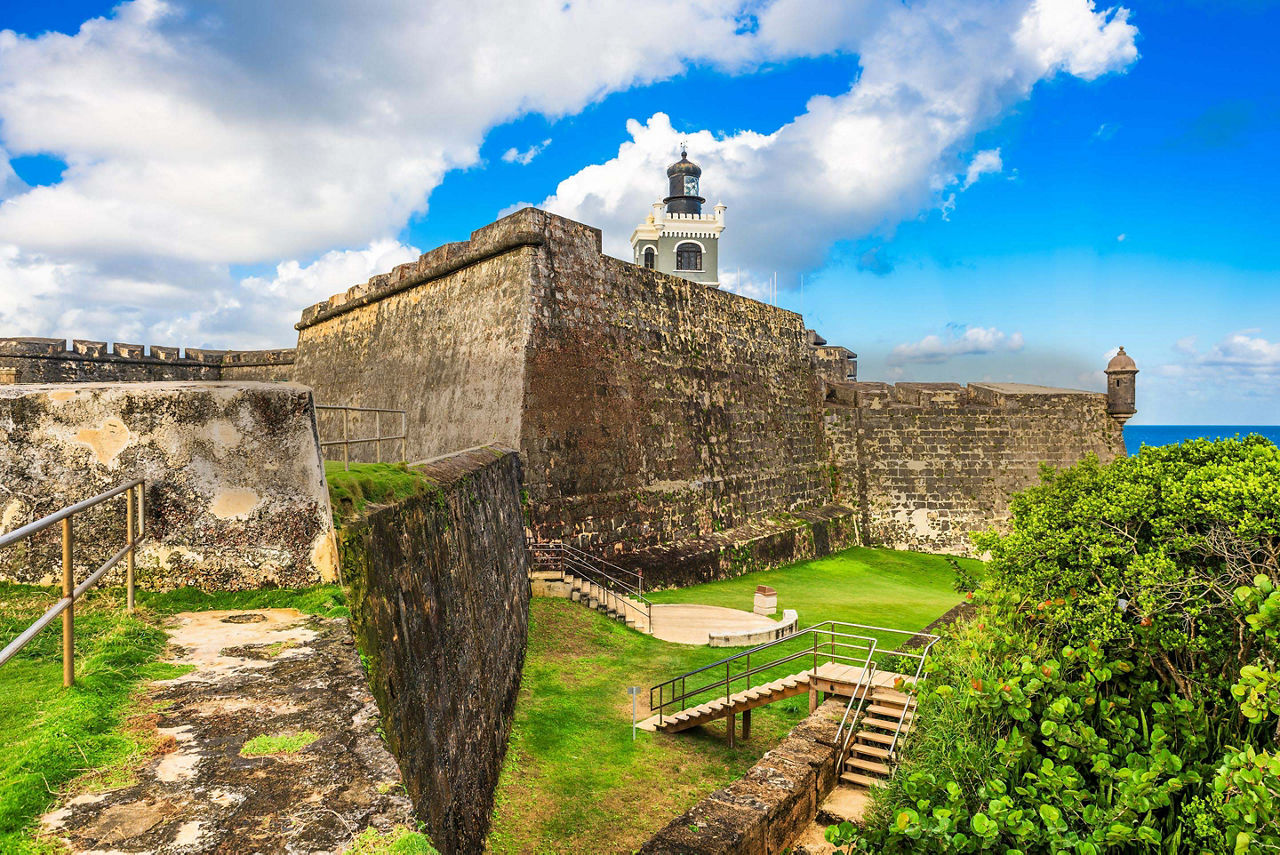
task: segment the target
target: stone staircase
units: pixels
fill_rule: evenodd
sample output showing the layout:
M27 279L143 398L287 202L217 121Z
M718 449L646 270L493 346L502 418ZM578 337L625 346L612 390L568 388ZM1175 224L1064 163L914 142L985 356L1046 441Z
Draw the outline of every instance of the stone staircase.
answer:
M531 563L529 575L532 595L563 598L578 602L642 633L652 634L651 604L643 597L643 579L640 574L604 561L566 544L554 542L530 544Z
M897 750L913 727L915 697L884 687L873 687L868 698L869 702L857 724L842 765L840 780L843 785L866 789L884 784L891 777L897 764Z
M647 605L630 596L616 592L590 580L567 571L539 569L531 571L530 578L535 595L561 597L580 603L636 630L646 634L650 633L649 612Z

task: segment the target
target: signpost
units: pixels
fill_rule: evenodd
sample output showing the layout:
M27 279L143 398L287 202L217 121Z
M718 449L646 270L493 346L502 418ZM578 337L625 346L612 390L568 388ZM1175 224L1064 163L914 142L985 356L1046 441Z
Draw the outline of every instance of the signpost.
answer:
M630 686L627 690L632 697L633 705L633 711L632 732L633 742L636 738L637 697L641 690L641 686Z

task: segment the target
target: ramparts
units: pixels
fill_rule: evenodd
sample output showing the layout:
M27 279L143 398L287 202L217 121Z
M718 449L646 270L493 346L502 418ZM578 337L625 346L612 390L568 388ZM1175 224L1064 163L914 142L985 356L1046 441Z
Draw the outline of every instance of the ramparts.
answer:
M137 576L141 585L163 589L189 585L207 589L233 589L272 586L299 587L336 579L336 556L329 502L317 441L310 391L291 384L194 382L0 386L0 531L8 531L134 478L146 479L146 525L152 536L140 551ZM117 499L73 518L76 572L80 580L123 545L125 528L123 500ZM48 585L60 578L60 543L54 529L3 552L0 579ZM106 581L117 585L122 579L123 563Z
M435 486L428 494L373 511L366 519L346 527L342 535L343 569L351 590L352 615L362 650L369 658L370 681L381 709L387 740L401 767L411 797L434 842L446 853L482 852L518 693L528 625L528 561L522 524L519 457L513 450L492 446L449 455L421 467Z
M738 573L750 562L737 560L759 522L780 516L813 514L832 521L856 508L860 541L967 553L969 532L1004 521L1010 492L1036 482L1039 464L1070 465L1091 452L1106 460L1123 453L1120 426L1107 416L1104 395L1006 384L859 384L844 380L856 373L856 354L823 341L795 313L602 255L599 230L534 209L525 209L304 311L294 375L326 402L408 410L410 460L496 441L519 449L525 465L530 529L534 540L561 540L639 568L657 585ZM780 548L768 563L803 557ZM844 536L820 539L839 549Z
M850 383L829 385L825 422L838 495L859 508L866 540L899 548L971 554L970 532L1001 526L1007 519L1010 494L1039 482L1040 467L1067 468L1092 453L1105 462L1125 454L1121 425L1106 413L1106 394L1011 383L977 383L966 386L950 383Z
M323 400L409 410L409 459L496 441L519 448L524 459L533 535L536 540L566 539L597 553L625 552L686 542L776 512L821 506L830 496L819 387L802 318L794 313L601 255L600 231L535 209L525 209L475 232L469 242L448 245L303 312L295 375Z
M64 338L0 338L0 382L27 384L83 382L145 382L187 380L285 381L291 380L294 349L246 351L213 350L115 342L109 346L107 342L75 339L69 345Z

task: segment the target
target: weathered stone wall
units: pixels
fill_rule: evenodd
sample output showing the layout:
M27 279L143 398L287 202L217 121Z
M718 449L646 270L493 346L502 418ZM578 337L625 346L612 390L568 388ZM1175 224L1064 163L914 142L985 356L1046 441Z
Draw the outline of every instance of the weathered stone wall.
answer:
M363 653L369 658L371 684L382 711L387 740L398 759L418 816L425 822L433 842L445 853L481 853L491 816L495 789L508 741L524 657L528 626L529 568L522 521L519 457L513 450L491 446L463 452L425 464L424 471L437 487L429 494L376 510L342 531L343 572L350 586L353 620Z
M73 339L69 348L66 339L46 338L0 338L0 383L36 384L82 382L146 382L180 380L290 381L294 349L250 351L223 351L150 345L116 343L109 348L106 342Z
M535 539L564 539L590 551L617 553L683 542L769 514L822 505L830 498L817 380L802 318L798 314L601 255L599 230L531 209L515 214L545 236L544 249L534 256L532 323L527 359L521 436Z
M1121 425L1107 415L1105 394L1014 384L899 384L861 383L836 385L826 410L826 430L834 465L838 468L837 496L858 504L867 541L899 548L970 555L973 550L968 534L1007 522L1010 495L1038 482L1041 464L1064 469L1093 453L1105 462L1125 454Z
M797 314L601 255L599 230L533 209L525 209L473 233L470 242L447 245L303 312L294 378L315 389L318 402L408 410L408 460L495 441L519 447L524 458L535 539L568 539L586 548L609 553L677 543L736 526L765 514L822 505L830 496L818 387L803 321ZM340 436L340 423L332 416L320 423L324 438ZM372 435L369 417L353 434ZM369 446L351 459L372 459Z
M532 258L541 236L528 233L522 220L509 217L474 233L468 242L449 244L304 311L300 324L295 379L315 390L318 403L406 410L408 426L407 460L419 460L452 451L493 442L519 446ZM341 418L329 415L320 422L324 439L341 438ZM373 436L373 419L351 424L352 435ZM352 460L373 460L372 446L352 447Z
M641 855L772 855L784 852L813 821L821 804L836 786L835 739L847 700L834 697L820 705L816 711L793 729L778 747L765 754L742 778L713 793L664 827L640 848Z
M752 527L779 515L816 512L832 519L857 507L862 538L911 548L968 551L968 533L1004 519L1009 493L1035 482L1038 464L1068 465L1092 451L1107 460L1123 452L1119 425L1106 417L1103 396L1034 387L848 383L840 379L856 371L856 356L841 346L828 346L791 312L601 255L599 230L533 209L524 209L473 233L468 242L447 245L303 312L294 378L314 388L319 402L408 410L408 460L496 441L519 448L525 465L530 530L535 540L564 540L620 563L654 570L654 584L673 584L733 574L738 546L753 540ZM341 436L339 417L323 416L319 429L325 440ZM351 422L350 436L373 436L371 415ZM784 556L786 538L773 536L778 561L807 557L803 548ZM375 449L365 444L351 459L371 460ZM396 443L383 453L400 456Z
M198 382L28 385L0 386L0 531L8 531L134 478L146 478L146 525L152 536L141 550L138 563L139 584L161 589L189 585L210 589L240 589L270 585L301 586L337 579L331 516L309 390L289 384ZM124 499L117 499L74 518L76 578L81 579L124 544ZM57 526L0 554L0 578L48 585L61 578ZM108 581L122 580L123 562Z

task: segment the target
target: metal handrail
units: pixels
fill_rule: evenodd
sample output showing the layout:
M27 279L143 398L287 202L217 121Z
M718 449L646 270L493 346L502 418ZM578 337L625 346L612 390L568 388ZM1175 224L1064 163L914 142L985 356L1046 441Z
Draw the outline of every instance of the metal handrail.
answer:
M680 709L689 699L724 684L726 704L732 692L732 682L746 679L792 661L812 656L816 673L818 657L822 657L827 661L843 661L851 663L870 662L876 651L876 638L837 631L835 627L848 625L837 621L825 621L782 638L766 642L670 679L651 687L649 701L650 709L657 712L661 725L667 708L678 704ZM782 644L793 643L807 633L813 638L813 646L751 667L751 656ZM721 667L725 667L725 677L691 690L687 689L687 678ZM865 657L855 657L835 652L836 647L867 652ZM744 659L746 669L736 674L732 674L732 663ZM854 639L865 643L855 644L835 640L836 637ZM819 645L819 637L825 635L829 639ZM665 697L668 686L671 690L671 699ZM657 704L653 697L657 692Z
M642 593L643 578L641 574L611 564L560 542L530 544L529 548L535 559L543 563L558 559L559 569L562 573L567 566L602 587L614 596L615 601L645 617L648 631L652 633L652 604ZM597 563L606 565L616 571L636 577L637 583L633 585L618 579L598 567Z
M838 775L847 755L849 746L856 731L857 722L861 719L866 700L870 694L876 668L874 662L870 662L864 671L858 685L850 697L836 734L835 743L837 748L836 759L836 769ZM856 712L854 708L855 700L857 704ZM844 729L848 723L848 731Z
M912 693L908 693L908 701L904 703L903 708L894 731L893 740L888 749L889 757L894 758L901 732L907 713L917 706L916 696ZM927 677L927 672L923 672L923 667L927 656L933 645L939 640L935 635L928 643L920 655L920 660L918 664L916 673L913 679L913 687Z
M74 602L80 598L123 558L127 557L126 572L126 608L131 613L135 607L135 568L136 548L147 536L144 520L145 508L145 483L143 479L135 479L91 498L62 509L0 537L0 549L15 544L60 522L62 529L62 598L0 652L0 666L4 665L57 617L61 614L63 625L63 687L68 687L74 684ZM75 514L114 498L126 493L126 544L78 585L74 585L74 568L72 555L74 547L72 519Z
M349 448L351 444L375 443L375 462L382 463L381 446L383 441L401 440L402 460L407 458L407 419L405 410L397 409L316 404L314 408L318 411L342 411L342 439L322 441L318 442L322 449L339 445L343 446L343 455L344 469L349 471L350 465ZM375 436L366 438L350 438L348 414L352 412L371 412L375 414ZM383 435L381 431L381 417L383 413L400 414L400 434Z

